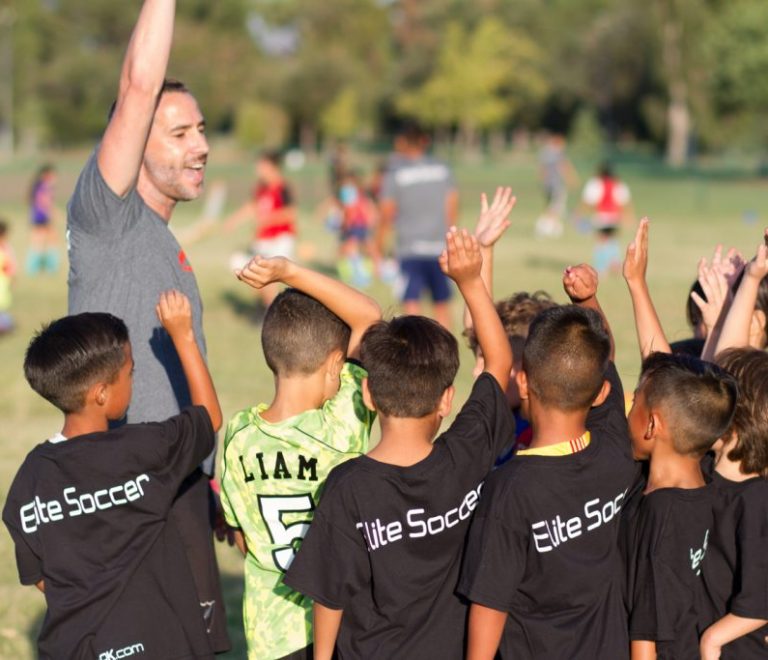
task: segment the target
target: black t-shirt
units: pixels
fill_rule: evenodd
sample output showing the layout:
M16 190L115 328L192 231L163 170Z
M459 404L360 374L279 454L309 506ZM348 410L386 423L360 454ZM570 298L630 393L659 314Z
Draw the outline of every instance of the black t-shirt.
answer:
M471 516L478 503L483 482L501 448L514 436L514 422L504 393L492 376L483 373L475 384L471 395L450 428L437 439L429 456L413 466L400 467L382 463L365 456L347 462L331 471L322 500L301 548L285 579L286 584L329 608L345 610L337 646L341 658L458 659L463 658L467 605L455 593L464 543Z
M704 584L714 609L715 619L719 619L728 613L751 619L768 619L768 480L758 477L741 482L732 482L715 473L711 476L716 487L715 510L715 526L703 571ZM768 658L768 645L765 640L768 635L768 625L725 646L722 651L723 660L747 660Z
M472 525L463 565L459 591L474 602L509 614L500 648L501 656L519 659L627 658L629 652L626 621L622 598L622 567L617 545L619 515L638 468L631 455L621 382L613 364L605 375L613 387L606 403L590 412L587 423L592 442L581 452L565 456L516 456L487 479L481 504Z
M119 429L79 436L58 443L44 442L31 450L14 479L2 514L14 542L21 584L32 585L43 579L48 610L38 641L40 658L93 658L138 656L149 659L212 657L190 570L175 526L165 518L182 482L214 448L214 432L206 409L190 408L164 422L123 426Z
M642 497L627 527L627 583L630 639L655 641L658 660L699 660L699 636L713 620L711 607L707 604L701 573L708 559L713 525L714 486L710 485L695 489L661 488Z

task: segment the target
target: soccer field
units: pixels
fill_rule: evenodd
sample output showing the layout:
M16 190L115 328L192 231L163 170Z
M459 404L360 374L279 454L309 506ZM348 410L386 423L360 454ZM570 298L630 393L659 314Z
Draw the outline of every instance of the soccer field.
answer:
M684 313L687 291L694 278L699 257L709 255L717 242L739 248L750 259L768 221L763 202L768 184L756 180L698 175L673 175L635 163L617 169L631 188L636 218L647 214L651 219L649 283L670 341L689 337ZM25 277L23 267L27 239L25 191L37 162L26 161L0 166L0 216L11 221L11 238L21 270L14 290L17 331L0 339L0 495L3 499L24 456L32 447L60 429L60 414L29 390L22 373L24 350L32 333L41 323L66 313L66 265L58 275ZM497 185L511 185L518 197L512 227L496 248L495 297L502 297L519 290L548 290L560 302L565 300L560 281L564 266L590 260L593 239L574 222L567 225L563 237L554 241L534 238L533 225L542 205L534 156L523 155L455 168L461 195L461 224L473 227L481 191L492 193ZM246 246L249 231L244 227L232 234L215 233L195 243L181 241L195 270L205 306L205 326L210 366L226 419L243 407L270 399L272 378L261 356L258 327L251 312L253 296L228 270L229 255ZM0 535L0 658L34 658L34 643L44 612L44 599L35 589L18 585L11 538L3 531ZM334 269L338 245L314 210L327 192L325 163L318 161L291 175L300 205L301 252L315 265ZM601 282L600 298L616 337L618 367L627 390L633 387L640 369L631 306L623 279L614 275ZM221 180L227 185L226 213L241 204L250 191L252 168L249 158L226 144L214 145L207 175L208 185ZM242 561L237 550L221 546L219 554L234 650L226 657L239 658L246 656L241 617ZM79 170L88 154L84 151L57 155L53 159L60 171L57 192L63 248L63 211ZM178 207L172 226L180 236L201 217L204 200ZM463 350L456 401L461 402L470 388L472 361L468 351ZM398 310L389 287L379 283L370 290L390 316ZM583 183L595 163L577 161ZM460 305L455 306L455 330L460 331ZM623 245L631 238L629 229L621 237Z

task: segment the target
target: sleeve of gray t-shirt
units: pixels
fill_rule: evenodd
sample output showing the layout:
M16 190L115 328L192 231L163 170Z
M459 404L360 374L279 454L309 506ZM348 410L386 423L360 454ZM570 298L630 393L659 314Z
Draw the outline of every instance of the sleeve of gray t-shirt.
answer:
M397 187L394 168L390 166L385 173L382 180L382 184L380 196L381 200L395 200L397 195Z
M135 189L122 198L112 191L100 172L98 165L98 147L91 155L80 175L68 207L68 224L70 229L101 237L119 237L129 230L136 220L137 214L131 210L137 194Z

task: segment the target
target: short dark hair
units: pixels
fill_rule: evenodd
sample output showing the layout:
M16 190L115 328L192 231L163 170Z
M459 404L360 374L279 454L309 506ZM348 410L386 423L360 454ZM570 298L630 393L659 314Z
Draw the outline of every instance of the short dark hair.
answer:
M85 402L85 396L89 388L99 382L114 382L125 361L125 347L129 342L128 329L122 320L108 313L84 313L61 318L42 328L33 338L27 349L24 364L25 377L34 391L65 413L79 412Z
M257 160L261 161L265 161L271 164L275 167L279 169L282 167L284 158L283 153L279 150L264 150L259 153Z
M739 390L731 430L736 432L737 438L735 446L728 453L729 460L740 462L740 471L745 474L759 473L763 478L768 477L768 353L754 348L732 348L723 351L716 356L716 363L733 376L737 381Z
M326 307L314 298L296 289L287 289L279 294L270 306L264 320L261 337L262 346L266 361L273 373L280 376L307 375L314 373L334 350L339 350L346 354L351 332L349 326Z
M523 369L526 373L529 390L546 407L567 411L590 409L603 384L610 356L610 339L598 312L573 305L564 305L549 308L539 313L531 323L528 338L523 349Z
M361 342L361 360L368 373L368 385L371 397L378 411L385 416L401 418L422 418L436 409L445 390L452 385L459 367L458 342L452 334L435 321L421 316L401 316L388 321L380 321L367 330Z
M428 135L425 129L418 121L411 119L406 119L399 124L396 135L404 139L408 144L424 146L428 139Z
M0 218L0 237L4 237L8 234L9 226L8 222L3 218Z
M537 314L544 310L555 306L556 304L548 293L540 290L531 294L527 292L516 292L509 297L496 302L495 307L508 338L515 360L521 360L524 343L528 336L530 324ZM478 353L479 345L474 328L467 328L463 334L467 339L469 347L474 353Z
M705 301L707 301L707 297L700 283L696 279L691 286L689 292L686 302L686 316L689 326L695 331L703 322L703 314L692 296L693 292L697 294Z
M715 442L727 432L735 412L738 389L736 379L719 366L689 355L654 352L644 360L638 388L650 408L659 408L668 419L675 451L682 455L701 457L710 449Z
M191 92L187 86L182 82L176 79L166 78L164 81L157 98L157 103L159 104L161 98L168 93L182 93L191 94ZM118 100L114 100L110 108L108 115L108 120L111 120L114 114Z

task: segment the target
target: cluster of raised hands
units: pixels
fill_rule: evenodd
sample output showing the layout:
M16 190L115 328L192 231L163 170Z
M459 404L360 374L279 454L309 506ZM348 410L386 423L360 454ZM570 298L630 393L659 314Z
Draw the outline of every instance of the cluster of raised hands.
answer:
M768 230L766 228L763 239L757 248L755 256L749 263L734 247L725 252L722 245L717 246L711 259L702 258L698 265L698 282L705 296L692 290L691 297L701 312L706 338L701 357L709 361L724 348L749 346L762 349L766 347L766 319L763 311L755 309L761 281L768 275ZM652 351L672 352L670 348L651 300L646 278L648 264L649 220L644 217L639 224L634 239L628 247L623 270L632 298L641 353L644 358Z

